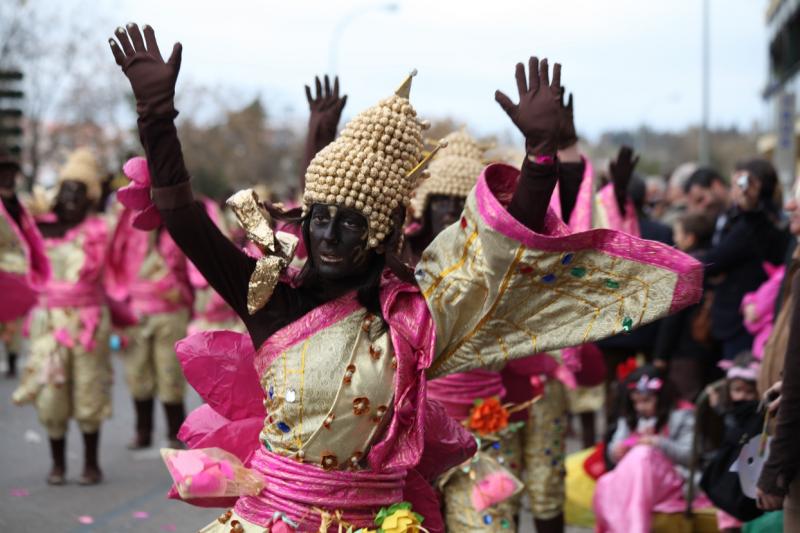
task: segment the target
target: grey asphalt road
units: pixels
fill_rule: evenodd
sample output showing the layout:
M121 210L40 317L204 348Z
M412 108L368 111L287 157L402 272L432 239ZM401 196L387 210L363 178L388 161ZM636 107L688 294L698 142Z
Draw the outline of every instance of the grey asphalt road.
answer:
M17 382L0 378L0 505L0 532L82 533L87 532L194 532L220 515L219 509L200 509L164 497L170 485L170 479L157 448L165 444L163 412L156 411L156 447L143 451L131 452L124 447L132 435L134 414L122 373L122 362L115 358L114 415L102 428L100 460L105 476L104 484L92 487L78 486L77 480L82 468L82 445L80 431L72 423L67 442L68 464L68 485L61 487L52 487L44 483L50 464L47 436L38 422L33 406L16 407L9 401ZM534 532L529 515L523 513L521 532L530 533ZM200 405L199 396L190 390L188 403L190 409ZM568 533L582 533L590 530L568 528ZM3 353L0 367L4 366L5 358Z

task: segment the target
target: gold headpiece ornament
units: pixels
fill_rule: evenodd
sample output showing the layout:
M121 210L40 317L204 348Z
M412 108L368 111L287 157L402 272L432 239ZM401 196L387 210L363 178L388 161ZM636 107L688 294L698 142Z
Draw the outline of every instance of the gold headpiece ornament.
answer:
M69 155L66 162L60 170L58 180L59 185L66 181L76 181L86 184L88 197L93 200L98 200L101 195L101 185L104 175L102 168L94 154L87 148L83 147L75 150Z
M414 217L421 218L430 195L443 195L461 197L466 197L475 184L477 179L484 167L483 156L485 147L472 137L463 128L447 135L443 140L446 145L433 160L429 167L430 178L421 183L415 193L411 203Z
M427 174L425 167L435 151L423 158L423 131L430 125L418 119L409 99L412 77L416 75L415 69L403 82L394 94L362 112L347 124L338 138L315 156L306 172L306 187L303 198L304 213L308 212L313 204L331 204L354 209L366 217L369 225L368 248L374 248L390 235L393 228L392 213L398 206L408 206L412 191Z

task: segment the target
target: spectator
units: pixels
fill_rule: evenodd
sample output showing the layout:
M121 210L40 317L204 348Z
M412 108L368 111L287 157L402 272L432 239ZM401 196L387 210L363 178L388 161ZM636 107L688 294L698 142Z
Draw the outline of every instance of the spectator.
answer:
M767 161L755 159L738 164L734 173L732 195L733 206L719 218L712 248L702 258L706 266L706 281L714 290L715 295L711 310L711 334L721 345L723 358L732 359L735 355L752 347L753 337L745 328L740 308L744 294L756 290L767 278L762 262L780 263L783 259L788 242L788 235L776 227L777 213L773 199L778 181L774 168ZM695 191L697 198L702 197L706 199L691 205L705 205L707 210L711 211L717 200L722 201L722 196L717 196L717 192L722 190L719 179L708 171L698 170L687 183L687 191ZM704 193L697 193L701 177L711 184Z

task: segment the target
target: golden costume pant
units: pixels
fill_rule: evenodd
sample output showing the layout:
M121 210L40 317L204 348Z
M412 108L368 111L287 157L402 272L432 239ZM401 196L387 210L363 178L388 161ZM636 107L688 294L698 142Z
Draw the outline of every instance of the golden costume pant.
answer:
M52 439L62 439L66 433L69 419L74 417L83 433L93 433L98 430L103 420L110 417L112 413L111 389L113 377L109 347L110 321L108 311L103 308L92 339L92 346L89 351L77 340L84 327L79 308L56 308L52 309L36 309L32 318L30 336L31 340L30 353L20 384L13 396L14 402L19 404L30 402L35 405L39 419ZM73 340L70 347L56 340L56 332Z
M568 398L565 386L557 380L548 380L545 385L545 390L541 399L531 406L530 417L524 432L524 478L526 489L534 518L545 520L556 517L563 512L565 497L565 468L564 464L566 437L568 425Z
M126 348L124 357L126 380L134 400L146 400L157 396L165 404L179 403L183 401L186 382L176 356L174 347L175 343L186 335L189 313L187 309L177 311L143 316L138 325L131 328L127 332L129 344Z
M516 531L515 519L519 506L519 498L516 497L491 507L481 512L476 511L471 502L471 494L475 481L470 475L457 468L443 487L443 496L445 507L445 520L447 533L494 532ZM501 440L498 444L485 446L482 448L515 475L519 477L522 464L521 438L523 430L521 429Z

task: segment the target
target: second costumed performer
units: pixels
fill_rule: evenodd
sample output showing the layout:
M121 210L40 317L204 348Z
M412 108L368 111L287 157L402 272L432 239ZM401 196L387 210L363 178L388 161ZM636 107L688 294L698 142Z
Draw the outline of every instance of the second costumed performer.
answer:
M498 92L497 99L526 137L528 155L521 170L505 165L487 166L467 200L461 222L446 229L427 247L412 279L396 257L405 206L423 173L422 124L409 102L410 78L392 95L354 117L337 140L317 154L307 171L301 225L309 255L304 270L290 278L282 270L288 258L251 193L238 193L232 200L251 237L257 239L267 255L257 260L241 252L213 225L202 206L194 201L175 128L174 90L182 51L177 44L168 62L162 60L152 28L133 25L118 29L110 45L136 96L140 132L152 176L154 201L172 237L213 286L245 321L252 347L226 334L205 333L182 341L178 348L186 376L208 403L190 415L180 433L193 452L207 452L181 472L239 481L228 462L212 462L212 446L236 455L260 483L225 498L196 499L193 503L234 505L204 531L317 531L347 527L398 531L416 527L421 519L429 531L444 530L427 478L463 459L462 455L433 457L437 445L452 439L455 426L426 400L426 380L597 339L621 331L623 322L647 323L699 299L701 265L671 248L609 230L570 235L547 206L557 177L556 138L559 129L560 69L556 66L551 85L546 61L530 60L530 82L521 63L517 68L518 106ZM600 290L610 276L620 281L617 291Z

